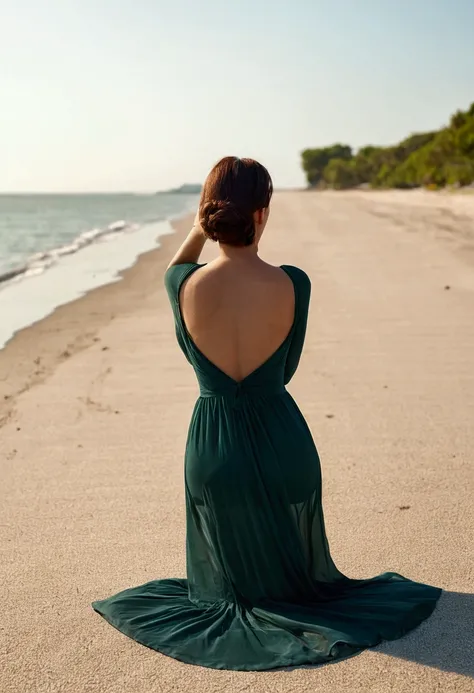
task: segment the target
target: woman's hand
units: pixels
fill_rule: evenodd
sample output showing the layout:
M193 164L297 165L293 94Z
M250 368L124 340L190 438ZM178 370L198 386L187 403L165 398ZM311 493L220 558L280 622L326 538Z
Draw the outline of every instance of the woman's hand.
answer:
M175 265L187 263L197 263L207 238L204 233L199 220L199 210L197 211L192 228L187 237L169 264L168 268Z
M194 231L203 235L206 240L208 240L207 239L202 228L200 221L200 213L199 206L193 223L192 231Z

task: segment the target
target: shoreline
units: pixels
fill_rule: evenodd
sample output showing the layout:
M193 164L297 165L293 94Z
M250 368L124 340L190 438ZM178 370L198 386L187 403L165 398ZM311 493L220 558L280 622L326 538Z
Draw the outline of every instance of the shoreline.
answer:
M52 374L57 366L77 353L100 341L97 332L117 317L135 309L137 299L144 298L154 291L159 284L169 259L169 249L189 230L194 214L186 214L168 220L173 232L159 237L157 247L140 254L132 265L116 273L118 279L92 289L76 299L56 307L52 313L15 332L0 351L0 428L9 421L14 411L16 398L22 393L43 382Z

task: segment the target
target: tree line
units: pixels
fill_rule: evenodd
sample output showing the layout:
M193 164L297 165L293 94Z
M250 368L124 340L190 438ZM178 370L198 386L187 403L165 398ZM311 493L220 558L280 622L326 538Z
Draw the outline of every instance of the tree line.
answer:
M335 144L329 147L304 150L301 155L303 168L309 186L318 188L347 189L363 186L369 186L373 188L400 188L409 189L423 186L435 189L447 186L464 186L474 183L474 101L467 111L460 110L453 114L448 125L436 131L413 134L396 145L385 147L371 145L363 147L356 152L349 145Z

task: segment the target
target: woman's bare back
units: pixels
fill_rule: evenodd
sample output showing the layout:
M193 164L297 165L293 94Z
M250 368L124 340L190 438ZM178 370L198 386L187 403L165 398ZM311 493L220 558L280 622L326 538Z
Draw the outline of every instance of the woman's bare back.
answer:
M282 344L290 331L294 320L295 302L293 283L284 270L266 263L258 259L253 263L238 262L219 259L193 272L183 285L179 297L181 311L187 330L199 350L216 366L234 380L241 381L267 360Z

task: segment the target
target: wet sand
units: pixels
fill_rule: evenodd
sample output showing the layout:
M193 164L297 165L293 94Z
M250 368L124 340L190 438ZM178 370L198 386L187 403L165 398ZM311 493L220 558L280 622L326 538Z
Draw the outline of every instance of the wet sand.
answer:
M198 392L195 377L177 346L162 277L167 263L189 227L189 220L179 223L177 235L162 238L162 247L142 256L121 282L98 289L15 336L0 354L0 584L6 585L0 640L0 691L123 692L305 692L317 693L471 691L474 673L473 514L472 510L474 425L474 196L415 193L289 193L275 195L270 223L260 250L269 262L301 265L312 277L313 291L307 340L299 371L289 387L310 424L322 459L327 532L338 568L352 577L365 577L392 570L446 589L432 618L407 637L340 663L319 668L259 673L214 671L182 664L138 645L107 625L90 607L90 601L155 578L185 575L183 473L183 452L191 410ZM212 259L216 247L208 244L202 260Z

